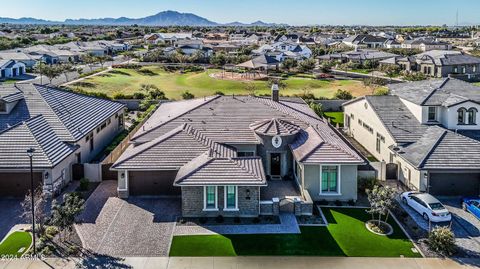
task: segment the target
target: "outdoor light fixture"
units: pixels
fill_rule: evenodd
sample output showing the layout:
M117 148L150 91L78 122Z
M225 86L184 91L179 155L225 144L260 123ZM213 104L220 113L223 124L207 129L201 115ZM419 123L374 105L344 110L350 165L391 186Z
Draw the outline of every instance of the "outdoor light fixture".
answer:
M48 179L49 177L49 173L47 172L45 172L44 177L44 179Z
M246 189L246 200L250 200L250 189Z

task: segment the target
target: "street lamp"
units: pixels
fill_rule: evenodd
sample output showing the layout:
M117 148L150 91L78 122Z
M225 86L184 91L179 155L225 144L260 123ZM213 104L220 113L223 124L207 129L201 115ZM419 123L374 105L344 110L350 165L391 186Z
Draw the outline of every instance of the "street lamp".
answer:
M35 217L34 198L34 190L33 171L33 154L35 151L35 149L30 147L27 151L28 156L30 160L30 169L31 189L31 200L32 220L32 224L33 244L33 255L36 256L36 242L35 237L36 239L35 232Z

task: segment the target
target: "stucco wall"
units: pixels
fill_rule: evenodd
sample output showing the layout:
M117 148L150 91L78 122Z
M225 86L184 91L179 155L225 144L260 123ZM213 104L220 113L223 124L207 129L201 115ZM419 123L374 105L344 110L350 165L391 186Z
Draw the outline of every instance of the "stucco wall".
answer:
M367 150L377 159L380 161L384 161L388 163L390 159L390 150L388 147L396 144L395 142L374 111L365 99L348 104L344 107L345 115L352 115L355 117L350 120L350 125L348 128L348 132ZM380 153L376 151L376 144L377 132L385 138L385 142L381 142ZM373 133L371 133L361 125L359 124L358 119L367 124L373 129Z
M357 165L340 165L340 194L330 194L326 195L320 193L320 165L304 165L304 179L305 189L309 190L308 191L313 201L326 200L342 200L346 201L351 199L356 200L357 198Z
M123 130L123 127L119 127L118 123L118 119L113 114L110 118L111 122L102 130L97 133L97 127L92 131L93 135L94 145L94 150L90 152L90 142L86 140L86 136L83 137L76 143L81 147L76 151L81 153L81 160L83 164L90 161L106 147L112 140L115 136Z
M238 211L224 211L224 186L218 186L217 188L218 210L212 211L204 211L204 186L194 187L182 187L182 215L185 217L215 217L221 215L226 217L230 216L251 217L259 215L259 199L260 191L258 187L239 186L237 194L238 196ZM247 199L247 190L249 190L249 199Z

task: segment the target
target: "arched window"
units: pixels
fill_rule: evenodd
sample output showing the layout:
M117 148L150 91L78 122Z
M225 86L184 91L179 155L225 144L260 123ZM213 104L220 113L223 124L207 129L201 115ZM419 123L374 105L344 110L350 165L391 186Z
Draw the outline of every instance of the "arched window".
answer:
M469 110L468 108L467 115L467 120L468 124L472 125L476 124L476 115L478 111L476 108L470 108Z
M462 107L457 110L458 115L457 119L458 117L458 123L459 125L467 123L465 121L466 113L466 109Z

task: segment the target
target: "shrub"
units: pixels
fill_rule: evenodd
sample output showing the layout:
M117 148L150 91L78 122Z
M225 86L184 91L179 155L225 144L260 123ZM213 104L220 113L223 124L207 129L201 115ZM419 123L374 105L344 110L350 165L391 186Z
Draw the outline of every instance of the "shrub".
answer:
M378 88L374 90L374 95L379 96L388 95L389 91L388 88Z
M218 215L215 219L216 222L219 223L223 223L224 221L224 217L222 215Z
M81 191L84 191L88 190L89 183L88 179L84 178L83 178L81 179L80 180L79 190Z
M326 200L324 199L322 200L321 200L317 203L320 205L327 205L330 203Z
M207 222L207 218L205 217L201 217L200 216L199 221L201 224L205 224Z
M340 200L336 200L335 203L336 206L342 206L342 202Z
M348 205L350 206L354 206L355 205L355 201L351 199L351 200L348 201Z
M378 182L376 178L359 178L358 181L358 187L361 192L365 193L366 190L371 189L375 186L378 185Z
M430 233L428 239L428 244L431 249L436 252L449 256L454 253L456 248L455 243L455 237L452 231L447 227L435 227Z
M234 218L234 223L238 223L237 224L241 222L240 216L239 218L238 216Z
M50 246L46 246L40 250L40 254L44 256L51 256L53 253Z
M350 100L354 98L350 91L339 89L335 92L334 99L345 100Z
M140 92L135 92L133 95L133 99L144 99L146 97L144 93Z
M260 223L260 218L256 217L251 221L256 224Z
M121 93L117 93L113 95L113 99L117 100L122 99L127 99L125 94Z
M214 95L218 95L222 96L226 95L221 91L216 91L215 90Z
M187 90L188 91L184 91L181 96L182 96L182 98L186 100L195 98L194 94L193 94Z

